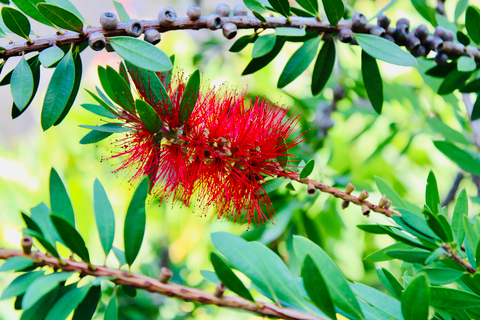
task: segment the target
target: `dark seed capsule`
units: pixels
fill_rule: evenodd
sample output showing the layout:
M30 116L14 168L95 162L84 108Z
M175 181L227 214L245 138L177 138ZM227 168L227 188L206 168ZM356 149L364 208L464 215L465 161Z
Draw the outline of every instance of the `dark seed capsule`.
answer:
M430 39L427 38L428 48L433 51L437 51L439 47L441 47L442 46L444 41L439 37L438 37L435 36Z
M230 7L227 5L223 3L219 3L216 7L215 13L221 17L226 17L230 15Z
M138 37L143 33L143 24L138 20L136 19L132 19L128 21L126 26L125 29L126 32L129 36Z
M446 32L446 39L444 40L449 41L454 41L455 37L455 35L453 31L449 29L447 29Z
M442 26L437 26L435 29L434 33L434 37L438 37L445 41L447 38L447 33L446 28L445 28Z
M105 36L100 32L95 32L91 34L90 34L88 38L88 43L90 47L91 48L95 51L100 51L105 48L106 43Z
M344 43L351 43L353 39L353 32L350 28L344 27L345 28L341 28L338 35L339 40Z
M361 13L356 11L352 18L352 24L353 28L360 29L362 29L367 25L368 21L366 17Z
M379 26L375 26L370 29L370 33L373 35L377 36L384 37L386 33L384 28Z
M211 15L207 16L206 24L209 29L214 30L221 28L222 24L222 22L220 16L217 14L209 14Z
M406 18L401 18L396 22L396 26L397 26L401 24L406 24L409 28L410 26L410 21Z
M448 60L448 55L444 53L438 53L435 57L435 59L434 59L437 64L440 65L446 64Z
M197 6L191 5L187 8L187 12L186 13L190 20L194 21L199 19L201 15L201 8Z
M159 14L158 17L158 21L160 25L165 27L170 26L174 23L174 21L177 16L175 9L174 9L170 7L166 7L168 8L164 8Z
M241 4L235 6L233 10L233 15L236 16L246 16L247 14L247 8L243 5L239 5Z
M386 16L387 15L381 14L377 19L377 25L385 29L387 29L391 22L391 19Z
M421 43L420 39L415 36L411 34L407 37L406 42L406 46L409 51L411 51L415 49L417 47L421 45Z
M102 26L104 30L112 30L116 28L118 21L117 16L113 13L109 12L105 12L101 15L100 19L100 23Z
M409 32L409 28L407 24L400 24L398 25L397 25L393 34L394 39L400 44L403 45L406 40L408 32Z
M105 50L108 52L115 52L115 51L109 42L108 41L105 45Z
M422 45L418 45L420 46L415 47L411 52L414 57L419 57L428 55L427 54L427 49Z
M144 32L144 40L154 45L158 44L161 40L161 36L159 31L155 29L149 29Z
M233 39L236 36L237 32L237 26L233 23L232 23L228 22L230 23L225 23L222 27L223 34L225 38L229 39Z
M422 40L422 39L426 39L430 34L430 33L426 25L425 24L421 24L416 28L414 32L415 36Z
M384 38L394 43L395 43L395 40L393 36L389 34L386 34Z

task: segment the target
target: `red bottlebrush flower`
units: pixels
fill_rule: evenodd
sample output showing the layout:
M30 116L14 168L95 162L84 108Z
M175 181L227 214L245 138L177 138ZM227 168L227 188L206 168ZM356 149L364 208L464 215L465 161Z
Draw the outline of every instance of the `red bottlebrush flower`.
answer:
M262 223L272 218L273 212L270 200L264 191L265 178L281 176L287 177L294 174L289 170L288 150L302 141L302 134L290 143L285 142L295 129L299 116L286 117L289 110L281 108L263 98L247 99L245 93L230 92L227 88L208 88L201 93L190 81L187 83L181 73L175 75L168 81L169 75L149 73L130 65L127 70L141 99L150 105L163 123L159 132L150 132L142 120L142 116L134 110L123 110L118 113L122 121L133 129L122 139L116 140L117 145L124 150L110 158L121 157L122 162L116 170L131 170L131 181L148 174L151 185L151 193L164 199L169 197L189 205L194 196L204 209L214 205L218 219L222 217L236 221ZM190 96L195 108L184 101ZM159 78L164 88L158 89Z

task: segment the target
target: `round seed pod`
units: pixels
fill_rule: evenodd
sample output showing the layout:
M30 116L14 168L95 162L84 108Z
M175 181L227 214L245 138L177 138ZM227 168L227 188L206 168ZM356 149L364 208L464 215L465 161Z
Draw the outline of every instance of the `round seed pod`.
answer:
M447 63L448 59L449 58L447 54L443 53L438 53L435 57L434 59L435 61L438 65L442 65Z
M377 19L377 25L385 29L387 29L391 22L391 19L386 16L387 15L381 14Z
M406 24L409 28L410 26L410 21L406 18L401 18L396 22L396 26L403 24Z
M345 28L341 28L338 35L339 40L344 43L351 43L353 40L353 32L350 28L344 27Z
M447 40L447 29L442 26L437 26L435 29L434 33L434 37L438 37L445 41Z
M366 17L361 13L356 11L352 18L352 24L353 28L360 29L362 29L367 25L368 21Z
M159 31L155 29L149 29L144 32L144 40L154 45L158 44L161 40L161 35Z
M194 21L199 19L201 15L201 8L197 6L191 5L187 8L187 12L186 13L190 20Z
M222 21L219 15L217 14L211 14L207 16L206 23L207 27L212 30L216 30L220 28L222 25Z
M101 15L100 19L100 23L104 30L112 30L116 28L118 21L117 16L113 13L109 12L105 12Z
M453 31L449 29L447 29L446 32L446 41L454 41L455 35Z
M232 39L236 36L237 32L237 26L233 23L232 23L229 22L222 25L222 29L224 37L228 39Z
M386 34L386 32L384 28L379 26L375 26L370 29L370 34L377 36L384 37Z
M132 19L128 21L126 26L125 29L126 32L129 36L138 37L143 33L143 23L136 19Z
M394 43L395 43L395 40L393 36L389 34L386 34L384 38Z
M398 24L393 34L394 39L400 44L402 44L406 41L407 35L409 31L409 28L407 24Z
M421 45L421 43L420 39L415 36L410 34L407 38L406 41L406 46L409 51L411 51L415 49L417 47Z
M430 34L428 29L426 25L425 24L421 24L416 28L414 32L415 36L422 40L427 38L429 34Z
M220 3L216 6L215 13L221 17L226 17L230 15L230 7L227 5L223 3Z
M428 48L433 51L437 51L438 48L442 46L444 41L439 37L438 37L432 36L434 37L427 37ZM431 39L428 39L429 38Z
M428 55L427 54L427 50L425 46L421 45L415 47L411 52L414 57L419 57Z
M105 46L105 50L108 52L115 52L115 51L109 42L106 42Z
M233 15L236 16L246 16L247 14L247 8L243 5L235 5L235 6L233 10Z
M100 51L105 48L106 43L105 36L100 32L95 32L91 34L90 34L88 38L88 45L95 51Z
M160 12L158 16L158 21L160 25L166 27L171 26L174 22L174 21L177 16L175 9L174 9L170 7L166 7L161 11Z

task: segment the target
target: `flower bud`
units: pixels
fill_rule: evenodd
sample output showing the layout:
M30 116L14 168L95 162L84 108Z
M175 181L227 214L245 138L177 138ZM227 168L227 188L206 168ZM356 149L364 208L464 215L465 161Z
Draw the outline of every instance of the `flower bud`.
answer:
M379 202L378 206L381 207L385 206L387 204L387 200L385 196L385 194L383 195L382 196Z
M350 183L349 182L346 188L346 192L347 194L351 194L356 188Z
M315 187L312 183L308 183L307 193L310 195L315 195L316 191Z
M350 28L346 27L344 27L340 29L338 36L339 40L344 43L348 43L352 42L353 38L353 32Z
M369 193L365 190L363 190L359 196L358 199L360 200L364 200L368 198L369 197Z
M149 29L144 32L144 40L154 45L158 44L161 40L161 35L159 31L155 29Z
M421 24L415 29L414 34L417 37L422 40L427 38L430 33L426 25L425 24Z
M31 253L31 249L33 244L32 238L27 236L24 236L21 241L21 245L24 253L26 254L30 254Z
M384 37L386 33L384 28L379 26L375 26L370 29L370 34L377 36Z
M126 26L125 29L127 35L135 37L139 37L143 32L143 23L136 19L132 19L128 21Z
M170 7L166 7L159 13L158 17L158 21L161 26L166 27L170 26L174 23L175 19L177 16L175 9L174 9Z
M435 57L434 59L437 64L439 65L443 65L447 63L448 59L449 58L447 54L443 53L438 53Z
M207 18L206 23L207 27L211 30L215 30L219 29L222 25L222 21L219 15L217 14L210 14Z
M100 32L95 32L91 34L90 34L88 38L88 45L95 51L100 51L105 48L106 42L104 34Z
M220 3L216 6L215 13L221 17L228 17L230 14L230 7L227 5L223 3Z
M199 19L201 15L201 8L197 6L191 5L187 8L187 12L186 13L190 20L194 21Z
M383 14L381 14L377 19L377 25L384 28L385 29L387 29L391 22L390 18Z
M246 16L247 14L247 8L243 5L239 5L241 4L235 6L233 10L233 15L236 16Z
M369 217L370 211L370 210L364 203L362 206L361 204L362 213L364 216Z
M361 13L356 11L352 18L352 27L358 29L362 29L367 25L368 21L366 17Z
M100 19L100 23L104 30L112 30L116 28L118 21L117 16L113 13L109 12L105 12L101 15Z
M229 39L229 40L234 38L236 36L237 32L237 26L233 23L227 22L229 23L225 23L222 27L223 34L225 38Z

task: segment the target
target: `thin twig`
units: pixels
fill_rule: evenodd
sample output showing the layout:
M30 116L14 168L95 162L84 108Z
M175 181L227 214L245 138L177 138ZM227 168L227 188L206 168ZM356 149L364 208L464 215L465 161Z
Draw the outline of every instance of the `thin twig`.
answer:
M11 250L0 247L0 260L4 260L14 257L26 257L35 260L38 267L48 266L60 270L78 272L84 275L90 275L96 277L114 277L111 281L118 285L125 285L134 287L143 290L189 301L194 301L204 305L215 305L235 309L239 309L255 313L262 316L291 320L327 320L320 317L294 309L280 307L259 301L253 302L237 296L223 296L220 298L216 297L213 293L177 284L169 283L162 283L157 279L116 269L112 269L105 266L89 266L86 262L67 259L58 259L38 251L32 251L31 254L26 254L20 250Z
M442 248L449 253L451 259L452 259L464 267L469 273L474 274L476 273L476 269L473 268L471 264L464 260L454 252L454 251L450 246L444 245L443 244Z
M455 199L456 192L457 192L461 181L464 177L463 173L461 172L459 172L456 177L452 185L452 186L443 202L442 202L441 206L444 207L446 206Z

